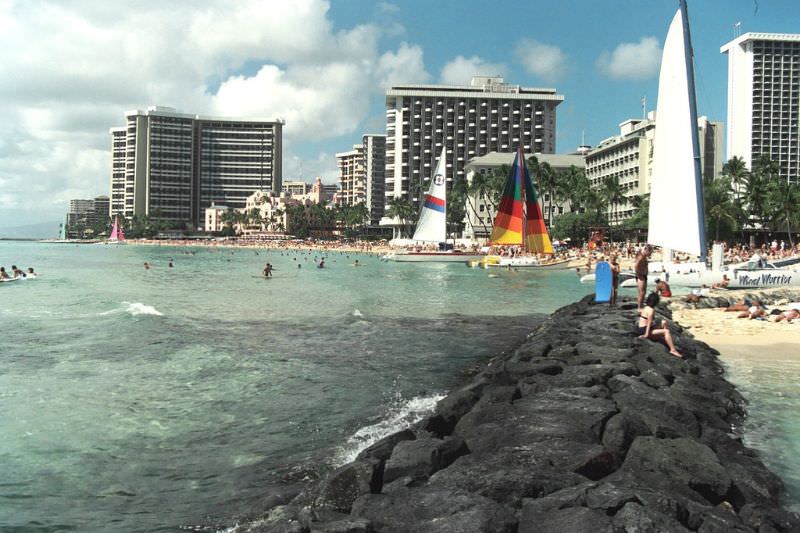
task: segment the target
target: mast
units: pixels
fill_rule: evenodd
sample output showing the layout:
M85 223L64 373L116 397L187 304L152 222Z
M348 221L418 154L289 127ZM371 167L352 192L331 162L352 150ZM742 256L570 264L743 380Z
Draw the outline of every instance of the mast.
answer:
M693 54L688 16L687 0L678 0L682 17L686 71L691 125L691 139L693 150L695 171L697 218L699 222L700 244L700 261L705 263L707 259L707 248L705 235L703 185L699 147L698 123Z

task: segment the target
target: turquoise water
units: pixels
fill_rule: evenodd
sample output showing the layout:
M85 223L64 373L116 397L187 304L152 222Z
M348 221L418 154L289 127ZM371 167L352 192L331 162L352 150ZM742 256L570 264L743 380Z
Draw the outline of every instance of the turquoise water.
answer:
M184 528L224 528L247 516L275 494L282 494L349 458L369 442L419 418L455 383L469 364L520 343L539 313L548 313L585 295L592 287L578 284L574 272L515 272L469 269L462 265L385 263L366 255L327 254L327 269L314 268L315 253L169 247L77 245L0 242L0 265L32 266L43 275L35 280L0 285L0 466L0 529L102 531L178 531ZM798 364L769 369L755 361L730 363L730 373L751 401L747 442L762 450L768 463L788 481L790 505L800 503L800 419L795 384L800 374ZM258 277L266 260L276 266L274 279ZM365 267L351 267L356 257Z
M449 389L469 364L520 343L535 322L535 314L547 313L584 295L590 288L577 283L574 272L489 272L460 265L386 263L365 255L328 254L325 270L313 266L320 254L221 249L19 243L0 243L0 265L32 266L42 275L34 280L0 284L0 465L0 528L87 531L175 531L183 527L223 528L252 513L265 499L318 476L320 470L344 462L367 443L421 416ZM266 260L276 266L273 279L258 277ZM356 257L365 267L350 266Z

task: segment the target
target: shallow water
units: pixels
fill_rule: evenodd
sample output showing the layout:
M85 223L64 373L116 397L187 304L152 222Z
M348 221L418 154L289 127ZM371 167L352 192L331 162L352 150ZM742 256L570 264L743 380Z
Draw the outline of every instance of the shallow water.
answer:
M0 243L0 264L36 267L41 277L0 286L0 414L0 465L0 528L151 531L191 526L224 527L251 513L264 498L318 475L317 471L345 461L367 443L422 416L458 379L465 366L520 343L540 313L547 313L586 294L590 287L578 285L574 273L489 272L458 265L385 263L368 256L329 254L325 269L314 268L320 253L287 253L246 250L170 248L165 247ZM258 277L266 260L275 266L274 279ZM351 267L356 256L365 267Z

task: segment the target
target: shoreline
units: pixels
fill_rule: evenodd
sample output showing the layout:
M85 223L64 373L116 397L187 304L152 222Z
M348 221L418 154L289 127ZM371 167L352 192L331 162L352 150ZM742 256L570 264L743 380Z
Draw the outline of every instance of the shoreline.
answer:
M744 414L744 399L723 376L723 364L714 349L692 337L689 327L676 332L675 339L686 359L672 357L661 344L636 338L631 328L637 306L627 297L618 307L597 305L588 297L553 312L518 349L496 356L471 381L439 402L434 413L418 424L387 437L359 453L356 460L331 472L322 482L309 487L289 503L268 510L251 523L239 526L233 531L359 531L487 531L496 532L649 530L670 531L722 530L756 531L766 526L777 532L800 529L800 516L781 508L782 482L745 446L736 431ZM671 309L663 304L657 312L671 319Z

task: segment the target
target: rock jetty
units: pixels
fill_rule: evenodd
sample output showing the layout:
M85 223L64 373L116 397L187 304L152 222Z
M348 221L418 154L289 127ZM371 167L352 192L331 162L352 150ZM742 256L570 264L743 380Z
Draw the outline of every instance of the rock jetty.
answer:
M685 359L675 358L660 344L635 337L636 304L626 300L621 306L595 305L589 297L554 312L514 351L493 358L474 379L442 400L430 417L367 448L354 461L333 471L321 482L237 531L268 533L301 533L438 532L442 533L623 532L800 532L800 517L781 508L782 482L743 444L737 429L744 414L744 400L725 378L716 350L694 339L678 325L671 324L677 344ZM670 320L670 308L661 305L657 313Z

